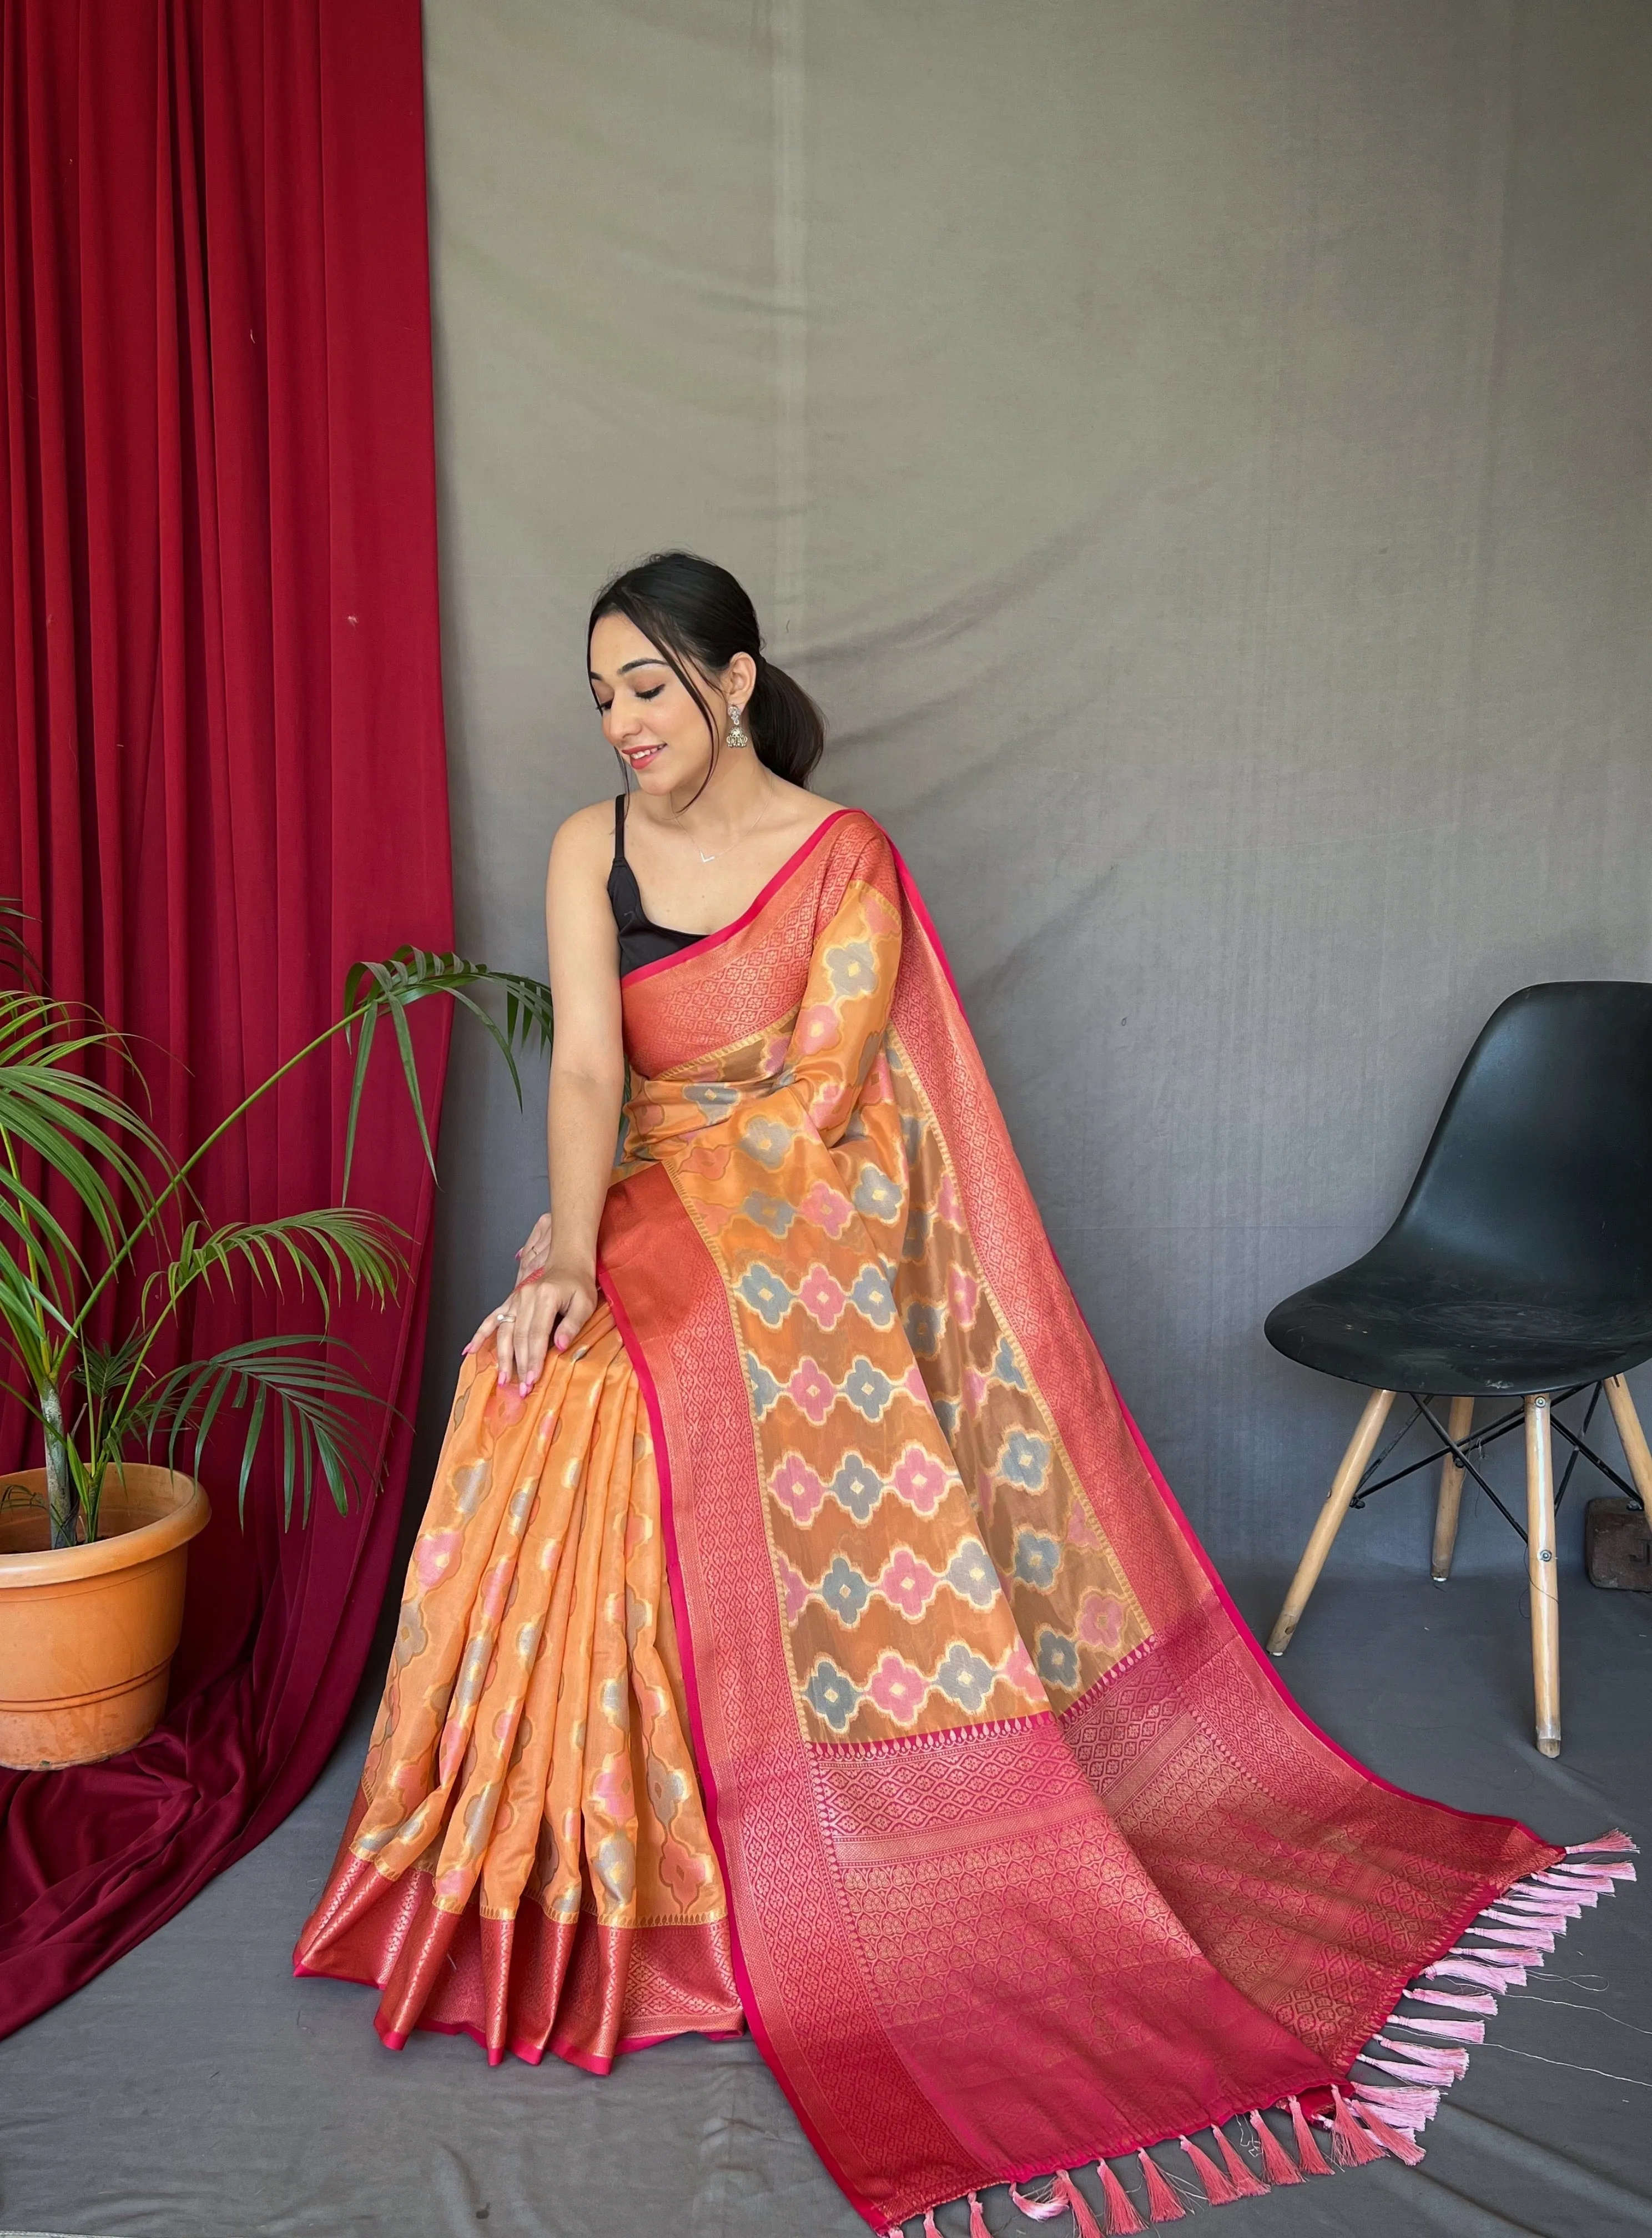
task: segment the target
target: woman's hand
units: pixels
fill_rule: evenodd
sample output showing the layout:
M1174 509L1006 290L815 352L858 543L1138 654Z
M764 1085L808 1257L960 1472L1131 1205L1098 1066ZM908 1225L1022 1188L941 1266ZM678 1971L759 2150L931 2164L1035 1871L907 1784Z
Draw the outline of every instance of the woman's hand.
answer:
M540 1274L549 1261L553 1252L554 1233L553 1215L548 1212L537 1219L525 1245L517 1255L518 1262L517 1279L519 1283L531 1279Z
M553 1343L559 1353L567 1350L595 1308L599 1294L592 1269L551 1260L521 1281L507 1303L487 1316L466 1351L474 1351L491 1338L495 1347L498 1381L501 1388L514 1384L524 1396L536 1385Z

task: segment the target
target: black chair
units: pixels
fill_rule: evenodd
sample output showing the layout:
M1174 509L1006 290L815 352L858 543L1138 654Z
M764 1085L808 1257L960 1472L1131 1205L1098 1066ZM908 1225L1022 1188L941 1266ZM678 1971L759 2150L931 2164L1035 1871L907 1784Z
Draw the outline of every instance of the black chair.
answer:
M1264 1325L1269 1341L1290 1360L1369 1387L1371 1393L1267 1644L1276 1658L1288 1647L1350 1505L1443 1456L1431 1575L1442 1586L1450 1575L1464 1473L1473 1477L1528 1542L1537 1748L1549 1758L1559 1754L1558 1609L1555 1573L1555 1509L1580 1454L1652 1513L1652 1459L1623 1374L1652 1355L1652 984L1585 981L1530 986L1505 1000L1483 1028L1456 1082L1403 1207L1388 1233L1364 1257L1277 1305ZM1527 1461L1527 1519L1523 1532L1476 1465L1486 1444L1523 1424ZM1422 1460L1370 1484L1375 1447L1397 1396L1405 1392L1414 1409L1399 1436L1424 1419L1440 1442ZM1634 1483L1627 1483L1583 1442L1602 1391L1610 1406ZM1522 1401L1470 1439L1476 1399L1503 1396ZM1554 1405L1594 1387L1580 1436L1553 1414ZM1555 1493L1551 1429L1574 1448L1558 1495ZM1451 1406L1443 1424L1435 1400L1447 1395Z

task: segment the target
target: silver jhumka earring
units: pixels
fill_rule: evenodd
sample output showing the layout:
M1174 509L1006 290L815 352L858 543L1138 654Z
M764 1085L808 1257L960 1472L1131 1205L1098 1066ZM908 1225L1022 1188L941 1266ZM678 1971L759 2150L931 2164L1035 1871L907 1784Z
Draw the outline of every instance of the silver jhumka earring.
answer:
M745 748L752 744L750 736L742 726L740 709L737 703L730 702L728 711L728 725L726 736L726 744L732 748Z

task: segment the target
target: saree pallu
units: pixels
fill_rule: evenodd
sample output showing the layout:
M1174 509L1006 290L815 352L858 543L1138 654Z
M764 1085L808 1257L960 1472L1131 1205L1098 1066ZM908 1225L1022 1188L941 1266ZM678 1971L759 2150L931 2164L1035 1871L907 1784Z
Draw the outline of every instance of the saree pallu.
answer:
M526 1401L468 1367L419 1544L379 1725L334 1876L298 1946L300 1968L378 1982L387 2042L415 2025L469 2028L497 2056L550 2049L592 2067L666 2033L750 2027L836 2182L879 2230L994 2183L1054 2175L1059 2200L1091 2214L1067 2171L1094 2162L1110 2232L1142 2227L1110 2161L1178 2139L1212 2200L1301 2175L1261 2109L1288 2108L1303 2168L1324 2166L1304 2115L1327 2122L1338 2158L1402 2155L1483 2024L1469 2019L1628 1864L1572 1858L1516 1824L1410 1798L1365 1771L1304 1720L1237 1616L1117 1396L1045 1235L922 904L885 834L859 811L831 815L738 923L622 982L630 1093L600 1242L603 1309ZM1172 2220L1178 2202L1144 2157L1148 2212ZM1260 2176L1221 2128L1247 2116Z

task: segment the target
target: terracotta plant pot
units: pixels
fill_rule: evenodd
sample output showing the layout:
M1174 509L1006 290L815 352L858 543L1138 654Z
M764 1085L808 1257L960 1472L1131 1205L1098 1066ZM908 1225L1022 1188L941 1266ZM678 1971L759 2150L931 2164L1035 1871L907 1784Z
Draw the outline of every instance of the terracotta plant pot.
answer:
M160 1467L128 1464L123 1473L110 1469L103 1489L99 1539L91 1545L50 1550L43 1468L0 1476L0 1765L50 1769L102 1759L130 1748L151 1731L165 1708L170 1665L181 1632L188 1541L205 1527L210 1513L205 1493L194 1480Z

